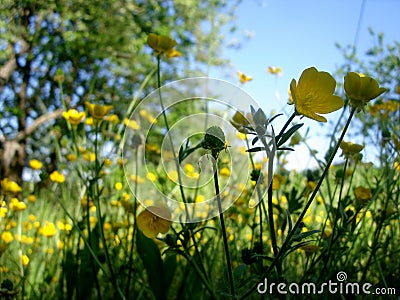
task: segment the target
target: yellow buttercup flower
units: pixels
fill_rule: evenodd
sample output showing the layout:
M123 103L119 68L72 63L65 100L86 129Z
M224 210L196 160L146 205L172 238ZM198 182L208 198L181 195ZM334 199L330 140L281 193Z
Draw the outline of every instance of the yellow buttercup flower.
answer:
M125 118L124 120L124 124L128 127L134 130L138 130L139 128L139 127L138 123L134 120L132 120Z
M4 194L16 194L21 192L22 190L22 189L16 182L12 181L7 178L6 178L1 181L1 186Z
M253 78L250 76L248 76L243 73L239 71L237 71L237 72L239 79L240 83L242 83L242 84L252 80Z
M15 211L21 211L25 210L27 206L26 205L24 202L20 201L16 198L11 198L9 206L10 210Z
M89 102L85 102L85 106L86 106L90 114L94 119L98 119L98 120L102 119L110 112L113 107L114 106L109 105L105 105L93 104Z
M1 235L1 238L4 242L8 244L9 243L13 241L14 239L14 238L11 232L9 231L3 231Z
M138 227L143 233L146 237L151 238L156 238L159 233L163 233L163 234L167 233L171 226L171 221L169 221L171 214L169 210L165 207L150 206L145 210L140 213L137 218L137 223Z
M379 86L378 82L374 79L370 77L358 73L352 72L348 72L344 79L344 87L345 91L350 100L350 105L355 108L359 111L363 109L366 104L371 100L377 97L386 91L386 89Z
M124 185L120 182L116 182L118 183L115 183L115 189L119 191L122 190L123 186Z
M328 72L318 71L316 68L312 67L303 71L300 77L298 84L294 78L291 82L290 89L297 114L302 115L320 122L327 122L326 118L317 114L325 114L333 112L341 108L345 104L342 98L333 94L335 89L336 83L333 77Z
M267 68L267 72L270 74L275 75L280 75L282 74L282 70L281 67L278 67L270 66Z
M41 169L43 165L42 162L39 161L35 159L29 161L29 165L32 169L37 170Z
M306 253L307 258L308 257L315 253L320 251L323 248L312 244L307 244L299 248Z
M85 112L79 112L75 109L70 109L67 111L62 113L62 115L71 125L75 126L82 122L86 115Z
M109 116L107 116L104 118L105 120L110 122L114 124L118 124L120 121L119 117L117 116L119 115L113 114Z
M364 149L364 147L363 145L355 144L356 143L342 141L340 145L341 150L342 148L342 153L341 155L350 158L348 157L352 157L360 152Z
M220 169L219 174L224 177L229 177L231 173L229 168L225 167L224 167Z
M245 128L250 126L250 121L251 117L249 116L246 117L243 111L237 111L236 112L230 121L230 122L240 133L245 134L249 132L248 128Z
M169 57L176 57L181 55L181 53L174 49L177 43L175 40L165 35L159 35L152 33L150 33L147 38L147 44L153 49L154 53L156 56L160 55L164 53Z
M65 176L59 172L57 171L55 171L50 174L50 180L54 182L63 183L65 180Z
M182 55L181 52L180 52L173 48L174 49L171 49L167 51L166 52L166 56L169 58L180 57Z
M4 218L6 215L8 211L7 207L0 207L0 218Z
M353 191L355 198L355 203L357 207L362 207L366 205L372 198L372 193L370 189L362 186L358 186L358 187L353 190Z
M39 233L46 237L52 237L56 235L57 231L55 224L51 222L47 222L46 220L45 226L44 226L39 229Z
M23 256L22 254L21 261L23 266L27 266L29 264L29 260L30 261L28 256L24 254Z

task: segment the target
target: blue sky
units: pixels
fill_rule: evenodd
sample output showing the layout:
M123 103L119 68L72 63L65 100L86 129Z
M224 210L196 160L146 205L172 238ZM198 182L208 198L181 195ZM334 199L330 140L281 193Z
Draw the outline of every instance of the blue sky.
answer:
M243 0L237 10L237 16L238 34L244 34L249 33L253 36L238 50L225 49L224 55L230 59L232 64L230 76L225 73L213 72L209 75L227 80L233 83L237 83L236 73L237 69L253 77L252 81L245 84L243 88L264 108L267 113L273 110L280 113L284 107L288 113L292 112L292 108L285 105L287 98L287 91L292 78L298 79L302 71L308 67L313 66L320 70L331 72L335 71L343 62L343 56L334 44L338 43L343 46L356 43L358 55L361 57L365 51L373 45L373 40L367 28L370 27L377 33L383 32L385 36L384 40L385 44L391 44L395 41L400 41L400 0L365 0L363 12L360 20L360 13L363 1L359 0L250 0ZM266 72L267 66L280 66L283 70L283 75L276 78ZM306 125L322 132L328 130L328 125L321 125L314 121L303 119ZM298 152L300 158L295 163L301 168L306 167L309 162L304 159L305 148ZM321 141L315 138L310 143L317 146L321 146ZM328 120L334 120L335 114L327 115ZM357 38L357 30L359 21L360 25ZM373 156L367 158L373 161Z

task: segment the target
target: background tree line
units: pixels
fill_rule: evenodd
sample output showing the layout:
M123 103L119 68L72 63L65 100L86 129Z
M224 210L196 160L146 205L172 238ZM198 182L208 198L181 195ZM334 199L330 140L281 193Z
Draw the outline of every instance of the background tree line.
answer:
M155 86L152 76L146 77L156 68L150 49L145 45L147 36L150 32L169 35L178 41L178 50L183 54L178 63L170 59L163 77L166 81L187 76L204 75L209 67L225 64L220 50L226 40L223 31L234 32L234 13L239 1L221 1L217 0L195 1L178 0L170 1L110 0L105 1L63 0L48 1L16 0L5 0L0 3L0 153L1 158L0 175L20 182L24 166L31 155L43 159L51 173L55 161L54 146L63 134L65 123L60 117L64 109L62 96L68 108L82 107L84 101L93 101L97 103L112 104L116 114L123 118L128 106L144 81L149 80L149 84L142 91L143 96ZM51 124L57 130L49 130ZM60 87L62 81L62 94Z

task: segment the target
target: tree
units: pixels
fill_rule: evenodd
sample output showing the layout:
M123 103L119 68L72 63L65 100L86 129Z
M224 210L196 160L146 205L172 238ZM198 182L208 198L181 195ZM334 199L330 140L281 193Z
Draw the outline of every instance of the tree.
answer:
M62 134L65 123L59 119L64 109L71 107L82 107L84 101L88 100L113 105L116 113L123 117L127 106L147 76L154 67L154 60L145 44L147 36L150 32L170 35L178 41L178 50L183 53L183 62L178 65L171 61L167 73L163 75L165 80L190 75L190 71L204 74L205 66L221 65L223 61L219 50L225 40L220 30L223 25L232 24L237 3L213 0L201 1L184 1L96 0L92 1L76 0L37 1L29 0L5 0L0 5L0 50L0 154L2 158L0 168L0 176L20 181L25 162L31 153L43 153L47 158L47 162L51 167L54 137L51 136L50 125L58 124L60 130L57 134Z

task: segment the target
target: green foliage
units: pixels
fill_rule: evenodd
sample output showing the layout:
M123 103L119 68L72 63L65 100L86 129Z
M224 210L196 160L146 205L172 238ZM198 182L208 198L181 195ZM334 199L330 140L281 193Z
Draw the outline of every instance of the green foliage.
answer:
M126 108L134 97L141 97L152 88L140 86L154 66L154 61L146 44L147 35L152 32L173 36L179 43L179 51L183 53L180 65L174 64L171 60L163 62L164 67L163 78L166 82L196 73L203 76L210 66L221 65L223 61L219 54L225 38L219 31L221 27L231 26L234 19L233 13L237 3L226 3L222 1L127 1L114 0L102 1L65 0L59 1L3 1L0 5L0 30L2 34L0 41L1 54L0 59L1 70L0 87L0 124L2 140L14 140L21 145L22 150L4 159L6 161L12 160L15 167L8 165L1 165L2 174L20 180L23 167L20 162L26 159L26 154L34 153L38 156L47 148L48 156L55 164L55 159L51 155L54 149L49 125L58 125L61 131L65 132L64 122L58 120L62 113L56 109L77 108L82 107L84 101L112 104L117 115L121 118L126 117ZM40 116L46 116L47 120L40 120ZM59 90L62 82L63 91ZM44 139L51 140L44 144Z

